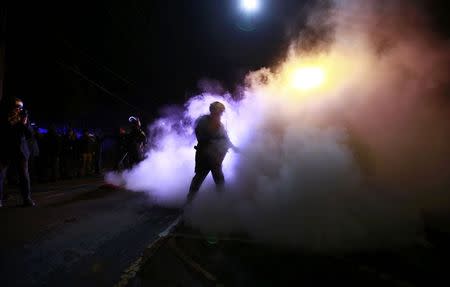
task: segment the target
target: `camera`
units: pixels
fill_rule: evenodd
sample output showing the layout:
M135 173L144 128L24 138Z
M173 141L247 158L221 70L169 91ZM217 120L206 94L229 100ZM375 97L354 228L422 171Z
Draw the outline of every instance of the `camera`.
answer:
M14 125L20 122L21 122L25 123L29 121L25 119L27 119L29 115L27 110L23 109L19 109L21 110L15 110L10 113L8 117L8 122L12 125Z
M22 118L28 117L29 113L28 114L28 110L24 109L21 109L19 113L19 116Z

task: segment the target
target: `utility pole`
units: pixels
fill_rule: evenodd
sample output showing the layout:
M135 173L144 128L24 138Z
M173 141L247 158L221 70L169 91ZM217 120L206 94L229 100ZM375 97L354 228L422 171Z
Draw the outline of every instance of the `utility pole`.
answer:
M5 54L6 50L6 19L7 13L6 4L3 4L0 8L0 104L4 96L4 83L6 67L6 58Z

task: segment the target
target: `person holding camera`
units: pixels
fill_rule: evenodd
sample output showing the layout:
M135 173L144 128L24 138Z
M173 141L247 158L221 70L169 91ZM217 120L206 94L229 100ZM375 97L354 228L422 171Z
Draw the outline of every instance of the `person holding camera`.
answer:
M0 145L0 207L3 207L3 195L4 183L6 176L8 167L12 164L17 168L17 172L19 176L20 189L23 200L23 206L35 207L35 204L31 198L31 193L30 180L28 168L28 162L30 155L29 141L32 137L32 131L28 119L28 113L23 107L23 101L19 99L15 99L14 106L9 112L6 121L1 122L0 127L0 131L2 135L2 139Z

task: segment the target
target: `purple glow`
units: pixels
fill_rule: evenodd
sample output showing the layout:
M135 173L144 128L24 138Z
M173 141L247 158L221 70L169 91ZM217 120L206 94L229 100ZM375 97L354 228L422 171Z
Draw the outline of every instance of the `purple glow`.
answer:
M126 187L133 190L148 190L152 196L162 202L175 204L179 204L185 199L187 188L194 173L194 157L196 140L194 135L192 126L185 127L180 129L180 118L188 122L192 122L201 115L209 113L209 104L214 101L220 101L224 103L226 107L226 111L223 116L222 121L229 131L229 135L232 141L237 145L241 145L243 137L241 135L246 132L245 125L239 125L237 113L239 110L237 104L233 101L229 95L222 95L204 94L191 99L186 105L186 110L184 114L173 117L162 118L158 120L149 127L149 131L152 135L156 130L159 136L157 142L153 144L157 147L147 153L148 158L137 167L131 171L125 172L124 177L126 179ZM233 178L233 171L232 167L236 164L238 157L235 153L229 152L224 162L224 171L229 181ZM205 182L204 187L211 185L211 180L209 177Z
M422 42L434 38L421 30L408 31L411 25L402 25L403 17L383 18L400 15L407 5L387 6L393 12L379 15L373 1L335 1L336 39L323 54L312 54L335 70L336 79L327 89L307 92L290 89L285 79L286 72L308 56L304 51L295 51L295 42L281 67L250 72L246 77L243 99L238 102L232 100L229 94L203 94L188 100L182 112L173 112L155 122L149 127L150 133L158 133L156 147L148 152L148 158L134 169L119 175L109 174L108 181L124 185L129 189L147 192L158 204L180 206L184 203L190 181L194 173L194 148L196 143L191 126L185 124L208 112L209 103L220 100L227 106L223 121L233 142L242 150L238 155L229 151L224 162L226 185L224 192L216 193L210 175L190 207L186 209L184 214L188 222L206 233L217 232L245 232L260 240L310 248L318 250L362 248L412 243L419 237L422 224L419 210L437 208L448 209L449 201L441 201L446 197L439 193L448 182L448 138L450 106L442 100L438 83L447 83L448 44L437 41ZM390 46L381 57L376 51L371 31L383 31ZM338 69L341 62L345 64L345 73ZM315 26L324 19L311 19ZM398 25L381 26L397 22Z

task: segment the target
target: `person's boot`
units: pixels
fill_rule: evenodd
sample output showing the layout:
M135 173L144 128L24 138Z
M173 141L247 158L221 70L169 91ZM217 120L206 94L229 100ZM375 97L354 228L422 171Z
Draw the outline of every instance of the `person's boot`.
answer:
M195 196L195 192L189 192L186 198L186 203L185 201L184 207L188 206L187 205L191 204L191 203L193 200Z
M29 199L28 199L24 200L24 201L22 206L25 207L35 207L36 205L36 204L33 200Z

